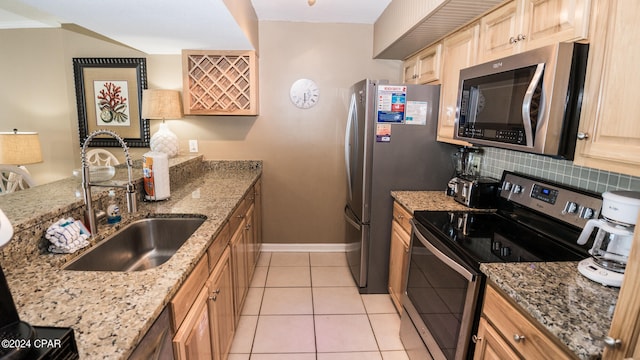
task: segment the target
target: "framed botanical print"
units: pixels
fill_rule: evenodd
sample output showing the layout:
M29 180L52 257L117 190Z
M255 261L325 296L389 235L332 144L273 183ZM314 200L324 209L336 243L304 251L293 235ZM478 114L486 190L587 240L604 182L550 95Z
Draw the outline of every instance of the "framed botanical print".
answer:
M147 88L146 67L146 59L142 58L73 58L74 75L78 113L80 146L82 146L89 135L95 130L102 129L114 131L123 138L129 147L148 147L150 135L148 120L141 118L142 91ZM113 147L120 146L117 140L107 136L97 136L90 141L89 146L98 147Z

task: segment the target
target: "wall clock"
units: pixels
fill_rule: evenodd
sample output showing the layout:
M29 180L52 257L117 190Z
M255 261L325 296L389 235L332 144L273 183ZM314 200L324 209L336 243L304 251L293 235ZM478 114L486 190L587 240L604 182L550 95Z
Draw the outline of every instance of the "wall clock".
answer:
M316 104L319 98L319 90L317 85L314 81L307 79L297 79L292 85L290 91L290 98L294 105L302 109L306 109L310 108Z

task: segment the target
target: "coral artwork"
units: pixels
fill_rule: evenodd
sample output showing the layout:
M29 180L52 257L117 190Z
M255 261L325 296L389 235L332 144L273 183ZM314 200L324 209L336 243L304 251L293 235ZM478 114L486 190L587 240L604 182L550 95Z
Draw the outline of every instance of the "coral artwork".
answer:
M95 81L94 86L96 106L96 111L97 125L126 126L130 126L130 119L128 101L127 81Z

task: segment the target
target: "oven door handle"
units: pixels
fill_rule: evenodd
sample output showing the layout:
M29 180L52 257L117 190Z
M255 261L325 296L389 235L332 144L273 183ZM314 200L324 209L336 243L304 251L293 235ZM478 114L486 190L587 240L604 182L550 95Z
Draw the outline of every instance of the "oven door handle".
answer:
M471 282L475 281L477 275L471 272L460 264L443 253L427 240L421 232L417 229L415 224L412 219L411 224L412 222L413 233L427 249L433 253L437 258L466 279Z
M524 129L527 147L534 147L534 140L533 133L538 129L533 129L533 125L531 117L531 107L534 94L539 82L541 81L542 76L544 72L544 63L539 63L541 64L537 64L535 72L529 85L524 97L522 108L522 113ZM544 107L544 102L539 105ZM540 112L544 111L541 108Z

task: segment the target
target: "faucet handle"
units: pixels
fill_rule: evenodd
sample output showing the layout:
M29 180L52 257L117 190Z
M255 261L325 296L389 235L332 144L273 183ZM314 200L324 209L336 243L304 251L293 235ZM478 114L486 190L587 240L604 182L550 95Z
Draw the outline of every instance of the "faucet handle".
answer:
M127 208L129 213L133 213L137 212L137 194L135 190L135 185L130 183L127 187L126 195L127 203Z

